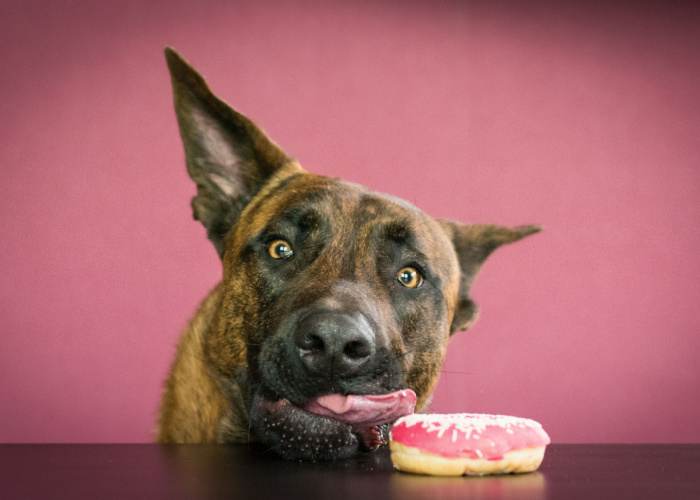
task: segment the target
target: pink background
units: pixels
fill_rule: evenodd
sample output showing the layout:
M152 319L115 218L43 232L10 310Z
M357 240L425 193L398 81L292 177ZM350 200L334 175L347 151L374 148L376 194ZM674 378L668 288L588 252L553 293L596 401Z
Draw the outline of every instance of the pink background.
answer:
M196 190L186 174L163 54L164 45L175 45L208 79L216 93L257 122L310 171L348 179L407 199L436 217L503 224L544 223L546 232L497 252L485 266L473 292L483 314L474 329L453 339L433 407L435 411L503 413L539 419L556 442L700 442L700 258L700 10L690 2L593 2L309 1L285 2L175 1L54 2L2 0L0 31L0 442L144 442L150 439L160 393L179 333L199 302L220 277L220 263L201 226L192 220L188 202Z

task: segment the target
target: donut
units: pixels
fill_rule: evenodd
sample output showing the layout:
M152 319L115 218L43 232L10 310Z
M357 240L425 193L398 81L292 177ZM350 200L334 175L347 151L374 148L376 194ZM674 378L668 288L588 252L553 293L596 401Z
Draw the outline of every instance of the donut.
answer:
M391 459L395 468L402 471L423 474L450 476L519 473L531 472L537 469L543 460L546 445L550 443L549 437L540 424L530 419L499 415L462 413L464 414L414 414L398 419L390 431L390 441Z

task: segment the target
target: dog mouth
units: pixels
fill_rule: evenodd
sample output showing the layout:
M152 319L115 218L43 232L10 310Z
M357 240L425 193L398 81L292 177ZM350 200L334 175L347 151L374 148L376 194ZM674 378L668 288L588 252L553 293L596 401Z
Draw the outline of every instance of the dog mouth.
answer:
M385 436L390 424L402 416L413 413L417 395L410 388L385 394L375 395L352 395L330 394L314 398L300 405L293 404L286 399L271 401L259 395L254 396L250 417L252 429L257 437L272 450L284 458L319 461L349 458L361 450L371 451L386 443Z

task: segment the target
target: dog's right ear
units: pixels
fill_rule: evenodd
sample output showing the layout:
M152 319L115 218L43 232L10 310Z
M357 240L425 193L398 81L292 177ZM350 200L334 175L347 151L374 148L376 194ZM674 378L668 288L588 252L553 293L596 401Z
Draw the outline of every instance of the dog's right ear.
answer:
M250 120L230 107L212 93L202 76L172 48L167 47L165 54L172 81L174 104L180 132L184 145L188 173L197 186L197 194L192 200L193 216L205 226L209 238L215 246L219 255L223 256L225 237L238 219L243 209L261 188L282 168L301 170L299 166L293 161Z

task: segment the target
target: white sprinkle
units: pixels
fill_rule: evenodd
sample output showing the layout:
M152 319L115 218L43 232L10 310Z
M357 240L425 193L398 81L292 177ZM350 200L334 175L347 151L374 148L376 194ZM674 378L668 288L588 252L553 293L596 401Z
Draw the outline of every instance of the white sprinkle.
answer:
M452 433L452 442L456 442L457 435L457 431L455 428Z
M483 458L483 453L479 450L478 449L474 451L476 452L476 453L479 458Z

